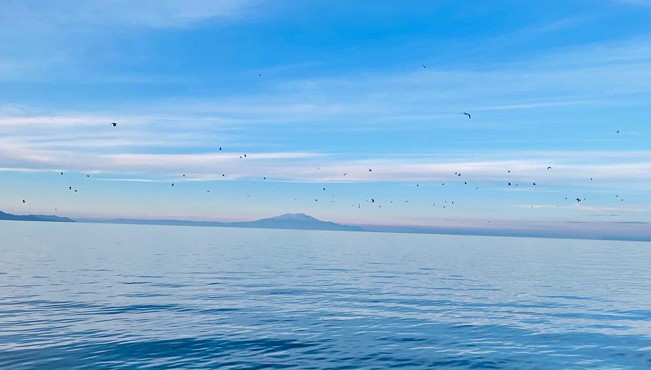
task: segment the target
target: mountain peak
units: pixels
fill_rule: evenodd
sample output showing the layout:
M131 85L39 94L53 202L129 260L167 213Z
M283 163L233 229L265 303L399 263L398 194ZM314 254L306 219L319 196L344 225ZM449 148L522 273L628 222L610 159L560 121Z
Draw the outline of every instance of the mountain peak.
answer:
M306 214L300 213L289 213L281 215L249 222L230 223L229 226L251 227L290 229L319 230L343 230L358 231L362 229L356 226L341 225L331 222L320 220Z
M303 213L288 213L266 219L273 220L298 221L306 221L321 222L321 221L313 217Z

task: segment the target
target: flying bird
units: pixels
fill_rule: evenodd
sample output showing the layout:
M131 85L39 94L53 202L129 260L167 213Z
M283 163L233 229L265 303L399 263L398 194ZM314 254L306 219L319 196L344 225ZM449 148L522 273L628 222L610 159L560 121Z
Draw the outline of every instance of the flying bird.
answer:
M116 122L112 122L111 124L114 128L115 126L116 128L117 124Z
M548 165L547 170L551 170L552 168L553 167L549 166Z
M461 114L466 115L470 120L471 118L471 114L467 113L468 112L464 112Z
M26 203L26 201L24 200L22 200L22 203Z

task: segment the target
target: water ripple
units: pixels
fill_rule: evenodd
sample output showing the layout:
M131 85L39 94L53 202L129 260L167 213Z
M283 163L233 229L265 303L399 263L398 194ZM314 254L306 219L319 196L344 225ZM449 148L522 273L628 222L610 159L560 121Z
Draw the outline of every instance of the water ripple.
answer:
M389 368L514 369L561 368L639 369L651 367L651 280L649 244L639 243L374 234L298 231L213 229L103 225L25 223L0 224L0 275L0 368L23 369L231 368L236 369L298 368L303 369L380 369Z

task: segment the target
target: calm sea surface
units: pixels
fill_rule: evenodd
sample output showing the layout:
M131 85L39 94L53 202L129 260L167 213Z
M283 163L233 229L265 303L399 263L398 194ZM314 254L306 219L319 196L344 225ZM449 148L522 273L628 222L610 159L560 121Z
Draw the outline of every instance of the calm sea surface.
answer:
M334 232L15 222L0 222L0 369L261 368L342 369L404 367L550 369L573 368L633 369L651 368L651 243Z

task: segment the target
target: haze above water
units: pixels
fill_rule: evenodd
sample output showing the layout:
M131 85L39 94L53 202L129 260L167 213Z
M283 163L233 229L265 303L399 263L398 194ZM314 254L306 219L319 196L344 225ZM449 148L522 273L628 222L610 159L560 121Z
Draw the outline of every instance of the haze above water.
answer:
M651 247L649 243L312 231L265 230L124 225L60 224L3 221L0 225L0 368L168 368L215 367L386 368L391 366L467 368L642 368L651 366Z

